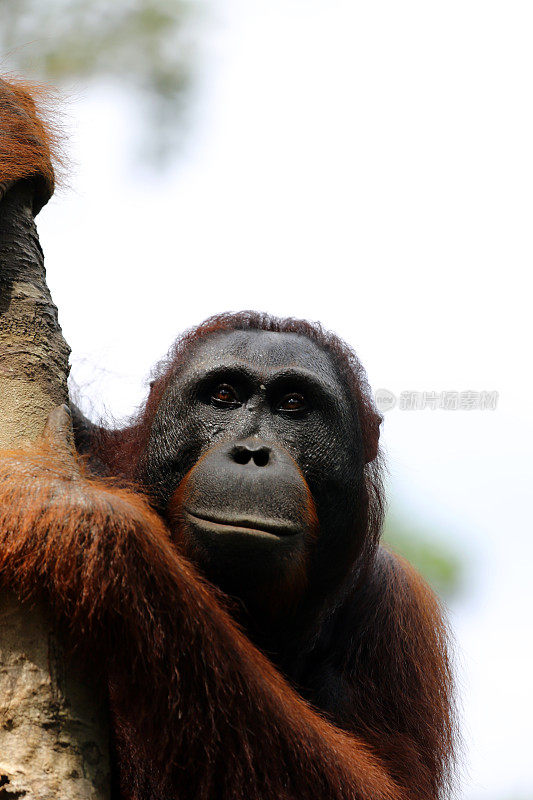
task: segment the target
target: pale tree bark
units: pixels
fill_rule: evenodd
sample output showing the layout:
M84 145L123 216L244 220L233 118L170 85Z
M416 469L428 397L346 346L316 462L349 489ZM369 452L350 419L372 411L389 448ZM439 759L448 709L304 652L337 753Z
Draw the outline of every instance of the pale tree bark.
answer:
M65 658L62 635L52 620L44 603L23 606L10 592L0 595L0 799L21 798L28 800L107 800L110 795L109 749L107 716L101 688L79 663ZM14 184L0 184L0 449L23 445L40 436L49 411L59 404L68 402L67 383L69 349L61 334L56 311L46 284L43 258L33 218L35 185L25 179Z

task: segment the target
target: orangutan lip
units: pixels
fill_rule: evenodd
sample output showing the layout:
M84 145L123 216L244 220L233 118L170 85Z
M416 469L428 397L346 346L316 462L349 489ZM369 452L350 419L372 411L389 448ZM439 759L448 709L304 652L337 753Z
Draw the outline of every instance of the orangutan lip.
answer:
M283 521L246 518L239 517L234 519L228 518L221 519L202 514L194 513L185 509L185 513L195 521L202 523L206 523L213 528L220 528L221 532L232 530L253 533L278 538L292 536L300 532L293 524Z

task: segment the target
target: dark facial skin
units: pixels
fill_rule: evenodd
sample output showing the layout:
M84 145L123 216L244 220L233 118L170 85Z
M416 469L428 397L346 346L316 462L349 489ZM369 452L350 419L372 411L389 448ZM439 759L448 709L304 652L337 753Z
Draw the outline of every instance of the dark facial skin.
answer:
M359 543L354 540L351 522L363 468L359 429L353 405L329 355L303 335L260 331L234 331L215 335L200 343L167 391L155 416L143 471L143 478L153 489L179 544L213 582L253 606L267 606L271 612L288 612L299 603L311 581L316 589L331 572L349 568Z

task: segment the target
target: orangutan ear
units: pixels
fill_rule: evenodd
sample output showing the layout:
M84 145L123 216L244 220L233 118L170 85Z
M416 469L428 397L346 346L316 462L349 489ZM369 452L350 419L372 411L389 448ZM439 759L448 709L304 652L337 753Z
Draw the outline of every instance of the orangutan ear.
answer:
M364 458L365 464L375 460L379 451L379 445L380 427L383 417L375 413L367 424L367 429L364 433Z

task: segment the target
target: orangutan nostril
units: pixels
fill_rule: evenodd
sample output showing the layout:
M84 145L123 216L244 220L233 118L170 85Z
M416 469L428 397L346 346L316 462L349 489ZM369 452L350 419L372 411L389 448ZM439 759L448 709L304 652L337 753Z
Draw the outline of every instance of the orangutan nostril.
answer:
M258 467L262 467L267 465L269 461L269 456L270 452L268 448L263 447L258 450L253 452L252 454L254 462Z
M233 449L231 454L234 461L239 464L243 465L248 464L252 455L250 450L243 446L235 446Z

